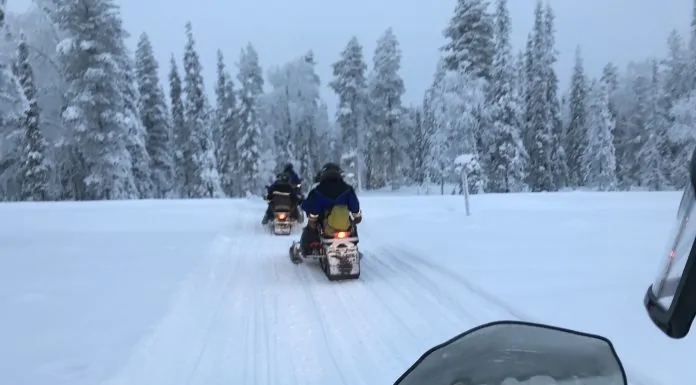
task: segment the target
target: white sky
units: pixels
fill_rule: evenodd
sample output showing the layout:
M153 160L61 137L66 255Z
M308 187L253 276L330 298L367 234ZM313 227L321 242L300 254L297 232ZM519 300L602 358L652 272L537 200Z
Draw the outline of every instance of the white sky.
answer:
M184 25L188 19L192 22L198 50L201 55L208 94L213 95L216 49L221 48L233 73L240 49L251 41L259 53L264 70L273 65L280 65L312 49L318 64L317 70L323 84L322 93L333 115L337 98L325 84L332 78L331 67L352 35L356 35L362 44L370 67L376 40L388 26L392 26L403 50L402 73L406 86L405 104L419 103L426 88L430 85L438 56L438 48L444 44L442 32L453 12L457 0L357 0L347 1L313 0L120 0L126 29L132 34L130 44L133 49L138 35L144 31L150 35L164 80L169 67L168 60L173 52L180 62L185 40ZM569 82L575 47L581 45L587 71L596 76L609 60L623 68L630 60L664 54L666 37L672 28L687 33L691 18L692 0L549 0L556 13L556 42L559 53L558 73L564 89ZM508 0L513 22L513 43L516 50L523 48L532 25L535 0ZM10 10L25 10L32 0L8 0Z

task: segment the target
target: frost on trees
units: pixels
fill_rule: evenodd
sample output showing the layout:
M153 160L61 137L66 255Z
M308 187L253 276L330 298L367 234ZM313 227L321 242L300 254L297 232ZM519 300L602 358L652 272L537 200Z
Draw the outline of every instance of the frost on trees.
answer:
M569 182L571 187L579 187L585 184L585 179L583 159L588 143L588 130L587 117L588 111L587 107L589 86L585 75L582 56L581 52L578 46L575 53L575 62L571 79L569 109L569 122L566 129L565 144L567 160L567 165L569 172Z
M217 123L216 126L219 136L216 143L218 166L221 177L221 184L224 192L230 196L237 196L239 192L235 189L239 183L237 166L239 161L236 145L236 141L239 133L239 127L237 119L237 111L236 92L233 81L225 66L224 59L222 52L218 50L217 63L216 100L217 101L216 116Z
M324 104L320 97L320 80L315 71L314 55L310 52L278 68L270 71L268 79L272 89L264 98L266 120L272 128L278 164L293 163L300 177L306 180L311 180L322 164L330 160L324 158L328 155L324 150L329 144L327 136L329 132L328 118ZM339 161L338 156L330 161Z
M340 128L340 138L338 151L341 155L341 167L353 176L351 182L356 184L359 192L362 187L363 158L365 153L364 144L364 131L366 127L367 99L367 81L366 76L367 66L364 60L363 49L357 38L353 36L341 53L341 59L332 65L334 80L328 84L338 96L339 100L336 115L336 120Z
M441 68L444 72L436 77L436 82L430 91L429 104L435 125L432 142L432 167L439 175L441 190L446 182L459 182L458 175L454 172L451 161L458 155L463 153L472 154L478 153L475 135L478 123L478 113L485 102L484 81L480 78L474 78L470 75L457 71L448 71ZM481 168L470 174L469 183L471 191L477 193L483 192L485 187L485 179Z
M22 146L24 134L22 122L29 107L20 83L12 69L12 57L5 54L0 54L0 200L17 200L21 198L22 185L18 175L22 167ZM0 20L0 38L5 38L7 30L3 20ZM4 14L4 1L0 10ZM3 41L2 45L9 44L9 41Z
M490 80L490 69L494 53L494 47L492 43L493 33L493 20L488 10L489 2L485 0L458 0L452 17L447 27L442 33L447 40L447 44L442 49L444 56L444 64L447 69L455 71L460 70L476 77L480 77Z
M138 105L141 98L135 77L134 63L129 52L125 46L125 42L123 42L123 54L119 61L124 80L121 84L122 91L124 95L125 106L124 111L124 123L127 127L128 135L125 139L127 148L131 156L132 162L132 171L136 188L138 191L138 197L142 199L147 199L154 198L156 194L155 187L152 180L151 165L151 160L150 155L147 150L147 138L148 134L142 122ZM124 38L128 37L127 33Z
M185 109L184 113L188 134L187 148L189 157L185 162L188 184L187 188L188 196L194 198L208 197L215 198L223 196L215 155L215 149L211 124L208 114L207 101L202 74L202 67L195 45L191 24L189 21L186 25L186 34L187 40L184 52L183 64L184 74Z
M582 177L587 186L595 188L601 191L614 191L617 186L615 149L613 142L613 132L615 123L609 108L609 98L608 85L602 82L595 81L592 87L592 92L590 96L590 104L587 117L587 134L588 142L584 149L582 157Z
M68 87L65 97L65 107L63 115L65 126L70 128L78 161L74 166L78 170L73 178L75 198L92 200L107 199L130 199L139 197L132 171L133 162L124 139L130 134L124 113L127 105L123 91L123 84L127 79L122 69L123 46L124 32L118 10L111 0L56 0L58 5L54 16L59 27L69 33L71 37L58 44L59 62L63 69Z
M373 70L370 76L369 84L371 137L370 142L371 174L370 187L375 188L380 188L389 184L394 189L398 188L403 181L400 177L403 173L399 166L407 154L403 153L404 132L400 129L404 113L401 99L405 91L404 83L399 73L401 66L402 51L391 27L378 40L373 59Z
M150 158L150 167L157 198L171 198L177 196L174 190L175 168L173 152L172 128L170 122L165 96L158 77L159 65L155 58L151 43L147 35L142 33L137 44L135 66L136 78L140 95L139 114L147 134L146 148Z
M41 131L41 111L37 99L37 90L34 80L33 70L29 60L29 50L24 36L22 35L19 42L17 52L16 72L24 94L28 102L28 108L23 122L24 134L22 142L21 163L19 175L22 200L43 201L50 199L52 194L51 187L51 176L52 168L47 158L48 144Z
M173 152L175 168L175 190L178 196L183 197L187 196L187 190L189 183L189 176L187 172L187 159L190 159L190 154L188 148L188 141L189 135L187 126L185 120L183 98L183 87L175 59L172 55L170 62L170 69L168 77L169 85L169 98L171 109L171 118L174 152Z
M236 79L240 82L239 104L239 120L240 124L239 135L236 146L239 158L239 170L241 182L241 190L245 194L254 194L260 192L261 185L258 176L261 168L262 144L262 123L259 115L260 105L260 99L263 93L263 76L259 61L258 54L250 43L241 51L238 65L239 71Z
M511 23L506 0L498 0L495 17L494 40L495 52L491 69L492 76L489 83L487 97L490 102L486 104L487 108L486 113L490 122L489 127L481 132L481 142L482 146L479 150L482 160L482 166L487 177L487 190L493 192L519 192L525 189L526 168L528 155L524 146L521 135L522 127L523 102L522 97L514 86L516 73L510 40L510 33Z

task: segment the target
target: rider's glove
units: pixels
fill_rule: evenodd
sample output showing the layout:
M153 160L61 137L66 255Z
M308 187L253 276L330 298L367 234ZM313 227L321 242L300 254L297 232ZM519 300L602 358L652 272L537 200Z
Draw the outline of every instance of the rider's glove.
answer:
M318 219L318 215L312 214L310 214L308 218L308 224L307 222L308 227L312 228L312 229L316 228L317 223Z
M357 224L361 223L362 219L362 214L360 210L359 212L355 213L352 214L353 220L355 224Z

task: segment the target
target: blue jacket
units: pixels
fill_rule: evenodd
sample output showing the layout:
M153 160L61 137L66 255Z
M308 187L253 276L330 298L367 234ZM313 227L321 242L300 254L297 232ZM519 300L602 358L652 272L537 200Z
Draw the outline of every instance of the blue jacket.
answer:
M296 185L301 183L301 179L298 175L298 174L293 171L295 170L289 170L285 172L290 175L291 183L294 185Z
M330 211L336 205L346 205L352 214L356 214L360 212L360 206L358 198L353 188L342 181L335 181L339 183L329 182L321 183L315 188L310 191L307 197L302 204L302 209L311 217L316 217L323 218L324 214Z

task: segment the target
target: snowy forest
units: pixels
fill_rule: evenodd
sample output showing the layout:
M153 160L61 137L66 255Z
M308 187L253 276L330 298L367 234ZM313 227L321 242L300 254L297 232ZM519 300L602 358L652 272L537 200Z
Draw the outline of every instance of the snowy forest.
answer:
M448 25L442 26L445 41L437 68L433 68L432 83L419 105L404 105L401 100L407 86L400 75L401 48L391 27L378 37L375 51L367 54L356 37L337 45L338 60L333 65L333 79L318 79L313 52L304 52L280 67L265 68L251 41L232 63L218 51L217 63L200 63L194 26L189 23L180 31L187 36L184 55L159 64L146 32L141 34L134 52L126 46L127 36L116 0L34 0L35 6L23 14L5 14L6 0L0 0L0 200L11 201L86 200L243 197L260 194L286 162L292 162L304 180L311 180L323 163L331 161L341 164L349 181L360 190L435 185L441 194L462 193L461 172L466 172L471 193L555 191L580 188L604 191L637 189L660 190L683 188L687 179L686 161L696 142L696 18L687 37L675 31L665 38L666 58L638 58L622 70L608 62L600 78L591 78L583 69L582 47L578 47L570 88L562 91L554 68L557 56L553 8L539 1L525 48L517 53L510 44L511 22L506 0L459 0ZM330 116L319 90L327 85L339 98L336 116ZM201 70L204 64L217 67L216 89L205 91ZM159 66L169 66L168 78L159 79Z

